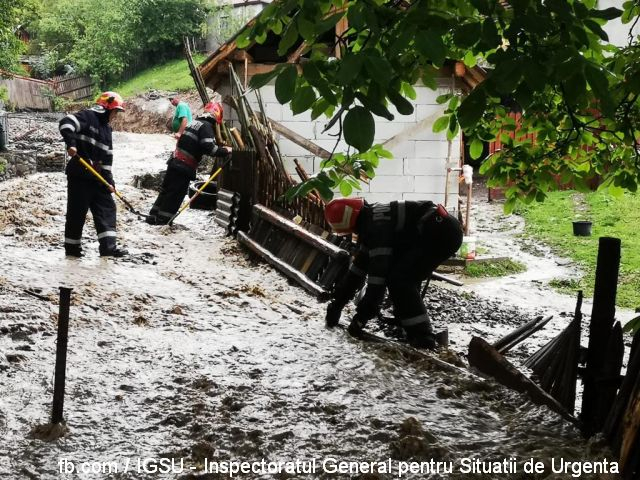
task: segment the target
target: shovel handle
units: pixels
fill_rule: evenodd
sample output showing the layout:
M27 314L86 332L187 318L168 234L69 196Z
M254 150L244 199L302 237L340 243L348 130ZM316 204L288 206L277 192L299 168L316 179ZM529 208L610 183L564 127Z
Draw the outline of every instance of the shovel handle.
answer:
M77 154L77 157L83 166L86 168L100 181L122 201L125 205L131 212L136 214L141 215L140 213L136 211L134 207L116 190L114 186L108 183L100 173L99 173L84 159Z
M184 210L190 206L191 204L209 184L209 183L215 179L224 168L232 159L230 154L225 161L208 179L184 205L180 209L166 224L171 225L176 217L181 214Z

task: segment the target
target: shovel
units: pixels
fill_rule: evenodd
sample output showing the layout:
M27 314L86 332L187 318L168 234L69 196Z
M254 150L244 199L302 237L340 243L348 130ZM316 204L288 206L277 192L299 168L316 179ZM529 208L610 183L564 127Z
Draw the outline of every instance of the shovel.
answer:
M142 213L135 209L131 203L125 198L110 184L106 180L84 159L78 155L77 157L82 165L86 168L100 181L122 201L130 212L144 218L148 218L148 216Z
M163 227L162 232L164 233L168 231L176 217L180 215L184 210L188 208L191 204L201 193L208 186L210 182L214 180L224 168L232 159L231 153L223 164L218 168L196 192L188 201L184 203L182 207L172 216L165 227Z

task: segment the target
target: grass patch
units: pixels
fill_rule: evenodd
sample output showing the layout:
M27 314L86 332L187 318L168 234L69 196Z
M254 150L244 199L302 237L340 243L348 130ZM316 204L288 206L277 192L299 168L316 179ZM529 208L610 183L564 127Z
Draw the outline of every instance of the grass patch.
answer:
M602 192L582 194L572 191L552 192L543 203L532 204L519 208L519 213L525 217L525 234L549 244L556 253L570 258L583 268L584 275L579 281L568 284L557 283L556 287L564 292L573 294L581 288L586 296L592 296L594 283L599 238L604 236L620 238L622 243L621 263L617 297L617 306L632 308L640 306L640 244L637 240L637 230L640 223L640 195L628 192L618 199ZM577 220L589 220L593 222L591 237L573 237L572 222Z
M505 276L522 272L526 270L526 266L519 262L509 259L500 259L502 260L477 262L471 262L466 265L464 272L466 276L473 277L498 277Z
M194 82L191 76L188 64L186 59L177 59L141 71L136 76L113 87L113 89L126 98L132 97L150 90L177 91L183 91L195 88ZM196 65L205 59L207 55L199 54L193 56Z

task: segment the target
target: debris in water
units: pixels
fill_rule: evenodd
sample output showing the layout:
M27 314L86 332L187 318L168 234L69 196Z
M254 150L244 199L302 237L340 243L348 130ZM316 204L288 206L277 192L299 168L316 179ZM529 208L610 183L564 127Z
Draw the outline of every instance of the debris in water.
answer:
M37 439L46 442L51 442L56 440L66 435L69 431L68 427L64 423L60 422L61 423L38 425L34 426L29 433L28 438Z

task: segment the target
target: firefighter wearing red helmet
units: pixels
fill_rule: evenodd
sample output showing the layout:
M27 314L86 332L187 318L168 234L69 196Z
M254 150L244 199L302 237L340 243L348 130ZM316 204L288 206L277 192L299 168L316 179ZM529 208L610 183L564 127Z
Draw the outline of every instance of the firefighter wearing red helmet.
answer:
M420 285L441 263L455 253L461 245L463 235L461 225L445 208L430 201L394 201L390 203L368 203L362 199L343 199L332 200L325 208L325 218L337 234L357 234L358 248L347 274L331 294L333 298L327 307L326 323L329 328L337 325L344 307L366 283L366 290L356 307L356 313L349 325L349 333L358 337L368 321L378 314L386 289L388 289L396 319L402 327L410 344L420 348L436 348L436 342L427 311L420 295Z
M114 256L119 257L125 255L126 251L116 246L116 206L111 194L115 187L112 170L113 161L112 131L110 123L119 112L124 111L124 103L122 98L117 92L105 91L97 98L94 106L74 114L66 115L59 123L59 129L67 148L67 152L71 158L68 163L65 170L67 177L67 206L64 243L66 256L82 257L81 238L87 212L91 210L99 242L99 252L101 256ZM94 177L80 162L78 156L90 162L94 169L112 186L108 189Z
M198 167L203 155L222 157L230 155L232 151L231 147L225 146L218 146L215 141L214 130L214 124L221 124L223 112L222 104L210 102L203 109L203 113L190 123L179 138L176 147L167 164L167 169L159 193L145 221L150 224L165 225L177 213L187 192L190 181L195 180Z

